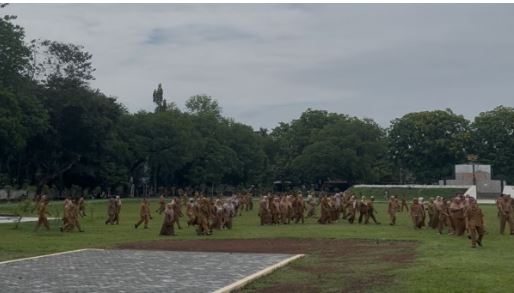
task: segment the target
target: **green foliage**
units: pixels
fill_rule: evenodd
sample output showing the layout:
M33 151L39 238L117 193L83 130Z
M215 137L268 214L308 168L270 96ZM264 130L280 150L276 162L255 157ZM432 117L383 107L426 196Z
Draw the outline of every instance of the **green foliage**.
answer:
M346 180L350 182L375 182L380 180L382 175L378 170L383 166L382 162L386 156L386 151L383 131L374 121L367 119L361 119L344 115L309 109L298 119L288 124L282 123L279 127L275 128L271 134L274 146L275 152L271 154L276 164L276 177L289 180L298 180L304 183L321 183L330 179Z
M453 165L464 162L469 148L470 135L469 130L469 123L463 116L454 114L451 110L442 111L438 110L436 111L427 111L407 114L401 118L393 120L388 135L390 146L391 157L398 168L404 168L413 173L416 182L427 183L435 182L441 178L445 178L452 175Z
M41 49L39 53L42 55L42 61L37 66L38 72L41 76L41 78L47 81L58 80L70 80L83 85L89 81L94 79L93 73L95 69L92 65L92 55L84 50L84 47L78 45L47 40L41 42Z
M197 95L189 98L186 102L186 107L190 113L197 114L207 114L212 115L216 117L220 117L221 113L221 108L216 100L209 96L205 95Z
M163 91L162 86L163 85L159 84L157 89L153 91L153 101L156 105L155 112L171 111L176 110L176 105L172 102L168 102L163 96Z
M11 153L15 153L26 142L21 135L22 124L21 121L21 109L15 95L7 91L0 88L0 105L3 105L0 109L0 154L4 157Z
M472 125L473 131L472 135L473 141L473 153L477 154L480 162L488 163L493 165L494 175L498 178L512 182L514 179L514 166L512 163L514 160L514 108L499 106L493 110L481 113L474 121Z
M290 123L282 122L271 131L264 129L255 130L224 116L217 100L207 95L196 95L186 100L184 112L165 99L163 86L159 83L152 96L157 108L152 112L130 113L115 99L89 86L94 72L92 57L82 46L48 40L26 42L24 29L12 23L13 15L0 19L0 148L0 183L16 186L36 185L38 193L47 185L55 195L61 195L73 185L89 191L128 193L133 186L139 195L146 191L161 192L172 187L207 186L221 190L221 186L242 189L253 186L267 190L275 180L292 181L294 187L321 184L328 180L342 180L351 183L395 183L404 182L429 183L452 176L453 164L463 163L468 153L477 153L482 162L492 164L496 176L514 181L514 112L512 108L501 107L480 114L471 126L467 120L449 110L410 113L393 121L387 132L371 120L309 108Z
M0 86L6 87L8 88L17 87L20 80L30 71L31 53L30 48L24 43L25 34L24 29L18 25L13 24L12 21L17 18L14 16L7 15L0 17Z
M20 223L24 215L27 215L34 212L35 208L35 207L32 200L31 199L27 197L21 201L19 201L14 211L14 215L18 218L16 222L15 221L15 225L14 229L18 229Z

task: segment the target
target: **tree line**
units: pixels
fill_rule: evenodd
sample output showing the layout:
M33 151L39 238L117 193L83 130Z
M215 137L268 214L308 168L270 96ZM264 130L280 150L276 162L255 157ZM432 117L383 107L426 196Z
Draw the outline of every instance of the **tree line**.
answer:
M311 187L332 180L342 180L350 183L432 183L452 176L454 164L466 162L467 155L476 154L481 162L493 165L494 177L514 182L514 108L501 106L482 113L470 121L448 109L410 113L393 120L386 129L374 121L316 109L307 109L300 117L289 122L281 122L276 128L258 130L223 115L221 107L215 99L206 95L197 95L188 99L183 110L165 98L165 92L160 83L150 96L155 104L155 111L131 113L117 99L91 87L90 82L94 77L93 56L78 45L46 40L25 41L24 29L13 22L16 17L7 15L0 19L0 186L22 187L35 186L38 192L49 186L62 190L75 186L85 189L127 194L132 187L139 193L173 187L217 188L224 185L240 189L268 188L276 181L289 181L294 185Z

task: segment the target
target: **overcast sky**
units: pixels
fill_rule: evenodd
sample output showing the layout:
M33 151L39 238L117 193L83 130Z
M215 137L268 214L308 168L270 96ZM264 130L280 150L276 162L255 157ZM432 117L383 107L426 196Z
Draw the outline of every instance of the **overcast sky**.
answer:
M374 119L383 126L388 126L390 121L409 112L450 108L470 119L479 113L501 105L514 106L514 5L450 5L446 4L412 5L373 4L285 5L272 4L204 5L163 4L125 5L90 4L86 5L54 4L11 4L5 11L19 16L17 22L25 27L28 39L39 38L82 44L93 56L96 80L91 85L117 98L132 112L142 109L153 110L152 92L159 82L163 84L165 98L174 102L182 108L186 99L194 94L208 94L219 101L225 115L255 127L273 128L281 121L289 122L309 107Z

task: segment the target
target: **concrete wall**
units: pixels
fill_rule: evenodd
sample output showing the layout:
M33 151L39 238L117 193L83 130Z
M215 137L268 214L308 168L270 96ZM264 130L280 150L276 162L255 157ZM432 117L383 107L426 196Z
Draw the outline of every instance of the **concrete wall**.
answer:
M471 185L472 184L468 185L420 185L413 184L409 185L354 185L354 187L358 187L377 188L430 188L428 189L437 188L449 188L468 189Z
M34 196L36 192L24 190L14 190L0 189L0 200L12 200L17 199L24 195Z
M481 193L492 194L496 194L500 195L502 192L502 185L500 180L492 180L490 181L477 181L477 192L480 196Z

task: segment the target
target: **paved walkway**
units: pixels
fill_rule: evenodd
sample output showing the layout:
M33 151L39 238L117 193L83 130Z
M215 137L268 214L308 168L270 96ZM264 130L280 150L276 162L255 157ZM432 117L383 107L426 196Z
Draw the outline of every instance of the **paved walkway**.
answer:
M222 288L247 276L290 257L292 255L282 254L213 253L194 252L120 250L95 250L91 249L18 261L0 263L0 292L64 292L68 293L77 292L209 292Z
M18 217L8 216L0 216L0 224L7 223L15 223L18 219ZM21 222L34 222L38 221L38 218L36 217L23 217L21 220ZM57 219L55 218L48 218L49 222L51 220Z

